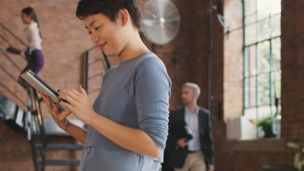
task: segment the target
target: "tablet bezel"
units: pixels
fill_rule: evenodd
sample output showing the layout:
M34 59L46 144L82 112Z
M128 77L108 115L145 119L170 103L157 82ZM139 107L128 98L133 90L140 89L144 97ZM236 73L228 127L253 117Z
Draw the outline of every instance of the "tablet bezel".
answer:
M27 71L22 74L21 73L21 78L22 78L29 83L32 87L41 92L50 97L50 98L54 103L58 104L60 100L58 97L59 94L47 84L32 71L31 70L27 70ZM60 105L58 105L62 108L66 110L68 110L67 109Z

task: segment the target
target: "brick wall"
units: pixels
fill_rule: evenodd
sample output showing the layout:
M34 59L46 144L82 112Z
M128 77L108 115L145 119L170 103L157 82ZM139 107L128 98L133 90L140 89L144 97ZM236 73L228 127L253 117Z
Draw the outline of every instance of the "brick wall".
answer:
M281 63L282 75L282 97L281 101L282 109L281 113L282 117L281 139L270 139L251 141L229 141L225 140L218 144L216 151L216 169L222 171L255 171L262 165L268 164L285 167L291 167L294 153L295 152L285 147L286 142L291 141L303 141L303 117L301 111L303 111L304 103L303 99L304 93L301 87L303 86L303 57L304 53L302 48L304 27L303 26L303 19L295 16L299 16L303 15L304 2L300 1L296 1L282 0L281 39L282 44L281 51L282 59ZM241 115L242 105L241 101L242 97L242 75L242 67L235 66L242 66L242 56L241 52L242 30L231 32L229 38L225 37L224 73L224 118ZM241 1L228 1L225 2L225 15L228 22L235 26L241 26ZM233 37L237 37L235 40Z
M190 2L186 0L172 0L179 11L181 22L180 29L174 40L164 45L155 45L155 53L163 60L167 67L168 71L173 83L172 92L173 92L170 101L171 107L173 108L181 105L181 87L185 82L190 81L198 83L201 88L201 95L198 102L199 105L206 108L208 107L208 99L207 95L208 85L208 50L209 44L208 33L208 11L209 1L194 0ZM220 103L222 102L222 90L223 92L222 84L223 78L222 74L223 66L222 56L223 50L223 37L221 36L222 30L214 15L214 27L213 34L214 40L213 57L214 55L213 74L214 78L212 79L214 96L216 101ZM143 37L144 40L151 50L153 45L150 43ZM220 0L216 0L213 4L220 4Z
M303 9L304 5L304 1L293 1L283 0L282 3L283 8L282 9L282 52L281 50L282 57L282 61L281 65L282 69L282 136L287 139L299 140L303 140L304 131L303 126L304 118L302 112L304 109L304 92L303 88L304 82L304 73L303 69L304 65L304 57L303 59L304 51L303 47L304 37L303 33L304 31L303 18L297 16L302 16L304 13Z
M0 161L1 169L5 170L6 171L27 170L33 170L32 160L31 155L31 151L30 144L26 139L25 135L21 134L21 135L17 134L7 127L4 124L0 123L0 154Z
M226 0L224 3L224 11L225 21L232 31L227 35L224 36L224 96L224 118L225 120L230 117L241 116L242 114L242 106L243 96L242 92L243 66L242 42L243 40L242 36L243 33L241 28L242 26L242 5L241 1L230 1Z

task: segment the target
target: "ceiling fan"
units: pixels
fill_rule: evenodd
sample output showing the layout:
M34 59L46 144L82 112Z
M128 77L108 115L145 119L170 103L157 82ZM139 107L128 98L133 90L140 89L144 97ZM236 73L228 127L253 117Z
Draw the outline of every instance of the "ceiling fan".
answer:
M141 25L142 31L145 37L154 44L162 45L167 43L174 39L177 34L179 30L180 24L180 17L177 9L173 3L171 1L167 0L148 0L144 5L142 12L142 21Z

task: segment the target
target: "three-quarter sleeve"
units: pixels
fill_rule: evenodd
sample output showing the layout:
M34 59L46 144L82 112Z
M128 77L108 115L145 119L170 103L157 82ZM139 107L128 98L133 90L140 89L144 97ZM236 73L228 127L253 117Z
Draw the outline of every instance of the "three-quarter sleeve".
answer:
M138 67L136 71L134 85L135 83L135 95L136 107L138 114L138 122L139 128L145 131L151 138L157 146L164 150L166 142L168 131L168 115L169 101L171 86L171 81L167 73L166 69L164 65L160 60L155 57L151 57L144 60Z

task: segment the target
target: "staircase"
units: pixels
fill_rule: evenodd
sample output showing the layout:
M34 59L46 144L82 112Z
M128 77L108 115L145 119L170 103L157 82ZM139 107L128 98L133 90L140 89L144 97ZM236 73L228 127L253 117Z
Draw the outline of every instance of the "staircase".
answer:
M26 114L26 111L25 111L4 95L0 93L0 120L6 125L12 129L16 131L24 131L25 133L24 125L25 127L24 122Z
M82 145L74 144L62 144L50 143L47 141L49 136L50 139L57 136L64 137L71 137L68 135L58 127L54 120L50 118L45 118L39 121L40 113L39 115L36 109L31 112L25 111L4 95L0 93L0 120L6 125L12 129L17 132L26 134L27 132L27 137L30 142L32 149L32 155L35 168L36 171L40 170L42 171L48 166L79 166L79 159L50 159L46 158L48 151L63 151L61 150L70 151L78 151L82 150ZM43 126L40 126L41 122L42 120Z
M46 167L51 166L51 167L62 166L70 166L71 170L75 170L79 164L79 159L74 157L63 159L51 158L47 158L49 152L50 153L64 151L68 151L72 154L82 150L82 145L75 144L73 138L60 129L52 118L43 118L40 105L41 101L38 97L37 93L33 88L24 89L18 82L18 77L22 67L19 65L26 63L24 60L16 62L4 49L12 44L8 41L13 38L23 44L24 44L16 35L3 24L0 21L0 40L6 44L0 47L0 56L1 60L0 67L0 71L1 77L7 77L6 81L0 80L0 121L16 132L24 134L30 142L32 151L32 155L35 171L44 171ZM58 138L71 140L71 144L53 142L50 140ZM26 59L21 54L21 59Z
M44 164L46 166L78 166L80 161L77 159L45 159ZM48 144L45 150L47 151L56 150L56 151L63 150L67 150L71 151L82 150L82 145L72 144ZM34 148L35 148L36 151L39 151L43 149L43 145L41 144L35 144ZM39 158L37 159L37 163L42 164L42 160L43 159Z

